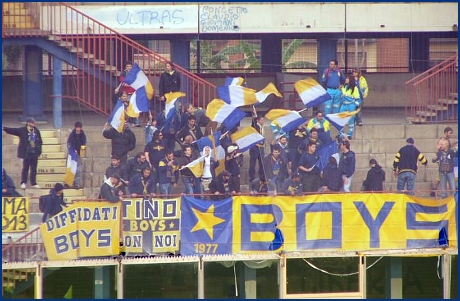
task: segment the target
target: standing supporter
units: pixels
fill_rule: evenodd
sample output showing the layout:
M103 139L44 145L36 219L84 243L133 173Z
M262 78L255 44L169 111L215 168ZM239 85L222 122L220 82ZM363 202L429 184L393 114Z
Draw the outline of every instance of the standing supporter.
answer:
M127 178L127 182L129 185L129 181L136 175L141 173L143 169L150 166L146 159L145 153L143 152L139 152L135 157L129 160L128 161L125 167L125 174Z
M17 128L3 127L3 131L9 134L19 137L19 142L17 150L17 157L23 159L23 165L21 175L21 188L25 190L29 171L30 169L30 183L33 188L40 188L36 181L38 158L42 152L42 140L40 132L35 125L35 121L32 117L27 120L26 126Z
M176 142L175 137L176 133L179 131L180 127L180 119L178 115L173 113L173 116L168 122L165 115L166 111L162 110L158 114L156 119L158 128L163 132L166 145L168 151L174 151Z
M283 161L287 164L286 168L287 168L288 175L291 175L292 171L292 160L290 154L290 150L289 146L288 137L283 135L276 140L273 140L271 146L270 144L271 150L272 152L274 148L273 147L278 146L280 150L280 156Z
M139 197L143 196L150 197L155 197L156 184L153 179L151 175L152 175L150 167L143 167L140 173L137 174L129 181L128 188L131 197Z
M165 197L166 197L172 194L172 189L176 187L179 179L179 164L174 158L173 152L167 150L165 158L159 161L158 172L160 190L160 194Z
M160 75L159 84L159 91L160 101L166 101L165 94L172 92L180 92L181 86L181 81L180 76L175 70L175 65L171 62L166 62L165 67L165 71ZM180 103L178 99L175 103L176 112L179 114L179 109Z
M282 192L286 195L294 196L297 195L301 195L303 192L303 188L300 175L297 173L293 173L290 178L286 178L283 183L282 187Z
M212 179L216 177L216 175L215 170L218 165L219 167L219 161L212 157L211 154L211 149L209 146L205 146L203 150L203 154L204 158L203 171L202 175L201 180L202 189L203 193L209 193L209 185Z
M118 183L116 188L120 190L124 193L126 193L125 189L126 187L124 181L128 181L129 179L127 175L126 174L125 164L121 163L120 160L119 156L115 155L111 155L111 165L106 169L104 182L105 181L115 174L119 175L120 179Z
M123 192L117 188L120 177L118 174L112 174L109 178L105 180L100 189L99 199L107 200L108 201L114 203L118 202L123 200L122 195L123 197Z
M209 189L212 195L211 199L214 200L220 200L224 199L228 197L232 194L232 186L231 173L226 170L225 170L215 178L213 178L209 185Z
M7 174L4 168L2 168L2 197L21 197L22 195L17 192L15 187L14 182L10 176L8 175Z
M340 108L340 112L347 112L345 111L351 112L355 111L360 105L360 98L359 89L356 87L354 77L349 75L346 79L345 86L341 88L342 94L342 104ZM348 140L351 140L354 132L355 124L355 115L352 115L348 123L348 132L347 136Z
M252 195L267 194L269 189L267 185L271 185L270 191L274 191L275 189L275 187L274 187L265 180L265 178L256 178L250 182L249 185L249 193Z
M125 69L121 74L119 78L120 82L120 85L114 90L115 94L120 96L120 98L123 103L125 107L125 112L126 120L130 122L134 126L139 127L139 119L136 117L131 117L126 114L126 110L129 103L129 100L136 90L132 87L124 82L125 78L132 68L132 62L128 61L125 64Z
M319 161L319 157L316 153L316 144L311 142L307 146L307 151L303 153L300 159L299 164L299 168L298 166L299 173L302 177L303 192L316 192L319 190L321 182L320 173L321 173L319 169L315 164Z
M317 150L320 149L323 144L323 141L319 138L317 129L316 128L312 128L309 133L308 137L307 137L300 143L299 148L300 153L302 153L306 151L309 143L313 143L316 144L316 148Z
M190 115L187 123L176 135L176 139L181 142L183 142L185 137L189 135L193 138L193 142L203 137L203 135L200 127L196 125L196 118L194 115Z
M324 105L324 114L338 113L340 109L341 95L341 90L340 92L341 85L343 85L345 81L345 75L343 71L338 67L338 61L332 58L329 63L329 68L325 69L322 75L321 83L326 90L327 88L327 92L331 97L332 99L325 102Z
M249 173L249 182L255 178L256 172L256 164L258 161L258 170L259 178L261 178L264 174L263 160L264 156L264 140L250 148L249 153L250 158ZM264 117L257 114L255 107L253 107L253 112L252 127L256 129L258 133L265 137L264 128Z
M439 163L439 174L441 190L441 198L445 198L450 195L456 190L454 170L454 158L458 157L458 151L455 149L449 147L450 144L447 138L441 138L438 143L439 149L436 154L436 158L431 159L433 163ZM447 193L447 184L449 184L449 189L452 193Z
M322 111L318 110L316 113L315 117L309 120L307 126L307 131L310 132L314 128L317 130L318 134L318 138L324 143L328 143L332 141L332 139L329 121L324 118L324 115Z
M291 168L292 172L297 172L298 163L301 155L301 152L299 152L299 147L302 141L308 136L306 128L302 125L296 128L289 133L289 150L290 160L292 163Z
M356 87L358 88L360 96L360 106L359 106L361 109L358 113L355 118L355 121L356 125L361 126L363 125L362 120L362 110L364 99L367 98L369 91L367 81L363 75L362 74L361 70L357 68L354 68L352 72L353 76L355 80Z
M86 147L86 136L82 128L82 123L78 121L74 123L74 128L70 134L67 141L67 147L69 152L73 151L77 154L78 158L77 165L77 169L74 180L73 187L77 189L83 186L80 185L83 163L81 158L83 149L83 153Z
M136 145L136 138L133 132L128 127L127 123L124 124L124 129L121 133L119 132L108 124L105 125L103 132L103 137L111 140L111 148L112 150L111 155L117 155L120 159L121 163L127 163L128 153L134 149Z
M43 206L43 213L42 222L44 222L48 219L54 216L63 210L61 206L67 207L67 205L64 201L63 196L64 188L62 184L56 183L52 189L51 189L49 194L44 196L40 198L39 202L40 202L39 206Z
M196 108L190 103L186 105L186 110L182 116L181 127L187 126L190 115L191 116L195 116L196 120L196 125L199 127L204 127L205 129L204 135L206 136L211 134L211 132L216 132L217 124L217 123L213 121L212 122L210 118L205 115L206 114L206 110L201 108Z
M282 191L282 184L284 180L288 177L287 165L287 161L285 161L281 155L281 149L278 145L272 146L272 152L264 158L265 175L267 180L276 188L275 192Z
M243 154L239 150L238 146L236 144L232 144L227 148L227 152L225 160L225 169L231 173L231 178L232 186L231 193L233 194L241 192L240 186L241 168L243 165Z
M163 139L163 133L160 131L156 131L153 135L153 139L148 143L146 145L144 149L144 153L147 161L153 174L151 176L155 186L155 188L158 182L158 165L161 159L165 158L166 150L166 144Z
M156 119L152 118L148 121L148 122L146 126L145 133L145 140L146 144L150 142L152 140L154 132L158 131Z
M341 141L339 146L341 151L339 163L339 168L343 181L343 190L348 193L351 187L353 176L355 172L356 161L354 152L350 150L350 142L346 140Z
M343 185L343 181L341 173L338 167L337 161L334 156L329 157L327 166L324 169L322 173L321 183L322 187L321 192L339 192Z
M200 185L199 181L195 176L190 169L186 168L187 169L181 169L180 171L181 178L184 185L184 194L189 195L193 195L196 188L195 187L196 185ZM192 154L192 148L190 145L186 145L183 149L183 154L179 161L180 164L179 164L181 168L183 167L190 163L198 158L197 156Z
M373 192L379 192L383 191L383 186L385 179L385 172L375 159L370 159L369 164L371 168L368 172L366 178L363 182L363 189L364 191Z
M397 191L402 193L406 186L408 195L414 195L414 191L413 191L418 168L417 161L426 166L428 162L424 155L414 146L414 139L409 137L406 141L406 145L400 149L396 155L394 160L393 165L394 176L397 177Z

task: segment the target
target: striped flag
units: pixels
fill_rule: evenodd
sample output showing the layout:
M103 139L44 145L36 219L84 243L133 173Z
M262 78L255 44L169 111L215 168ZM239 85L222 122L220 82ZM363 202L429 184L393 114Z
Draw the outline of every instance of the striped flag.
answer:
M286 132L290 132L290 131L307 122L307 120L300 115L297 111L294 111L282 109L271 109L265 116L268 120L274 121Z
M218 95L222 100L231 105L236 107L261 103L271 94L274 94L279 97L283 97L278 91L273 83L269 83L266 87L258 92L256 90L237 85L223 86L218 86L217 89Z
M359 108L358 110L350 112L347 111L339 113L330 114L326 114L325 117L326 119L340 131L341 131L344 126L348 123L352 116L356 115L360 110Z
M322 172L326 166L327 166L329 158L335 154L338 154L338 149L339 145L337 141L335 140L321 146L320 148L316 150L316 154L318 155L320 159L315 164Z
M165 103L165 108L166 112L165 113L166 121L170 121L173 117L175 113L175 103L179 97L185 97L186 94L182 92L170 92L166 94L165 93L166 105Z
M153 98L154 90L152 85L143 71L136 62L134 63L131 70L128 73L124 79L124 83L129 85L136 90L131 97L129 106L127 110L127 115L131 117L138 117L140 112L148 112L149 108L149 100Z
M204 156L201 157L193 161L186 165L181 167L180 170L187 168L194 174L194 176L198 178L202 176L204 165Z
M242 129L231 135L231 138L232 142L237 144L241 152L243 152L249 149L256 144L264 140L266 138L256 131L252 126L246 126L246 127Z
M119 98L111 114L108 119L108 123L119 132L123 132L124 128L125 118L124 106L120 99Z
M208 105L206 111L206 116L210 118L213 121L221 123L225 126L227 130L231 130L246 116L245 112L233 106L226 103L220 99L213 99Z
M215 133L201 138L196 141L197 146L199 151L202 152L205 146L209 146L211 149L212 150L216 147L220 145L220 142L221 132L219 131ZM214 138L214 143L213 141Z
M70 147L69 149L69 153L67 159L67 165L66 172L64 178L64 183L65 183L70 186L73 186L74 181L76 173L77 173L78 160L78 156L75 152L75 148Z
M221 145L218 145L216 148L216 152L215 152L217 157L216 159L219 163L215 170L216 176L218 176L221 172L225 170L225 159L226 153L224 149Z
M311 107L316 106L326 101L331 99L330 95L327 92L317 81L311 78L307 78L309 79L300 80L294 83L294 87L296 91L299 95L303 103L304 103L307 109Z
M234 78L230 77L227 76L225 82L225 86L229 86L234 85L241 86L243 84L244 80L242 77L238 77Z

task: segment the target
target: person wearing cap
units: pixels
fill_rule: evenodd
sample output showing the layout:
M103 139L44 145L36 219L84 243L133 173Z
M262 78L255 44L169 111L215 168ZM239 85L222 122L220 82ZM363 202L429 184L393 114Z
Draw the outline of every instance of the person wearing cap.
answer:
M69 135L67 140L67 144L68 152L74 152L77 156L77 168L76 172L72 186L77 189L81 187L80 183L81 179L82 168L83 166L81 157L83 152L86 148L86 136L82 128L82 122L78 121L74 123L74 128ZM71 185L70 183L67 185Z
M294 196L295 195L301 195L303 192L303 187L301 182L301 178L300 174L297 173L293 173L290 178L285 179L282 185L282 187L281 191L286 195Z
M240 151L238 146L235 143L227 147L227 153L225 159L225 169L231 173L232 187L231 193L239 193L241 190L240 186L241 168L243 165L243 155Z
M4 168L2 168L2 196L5 197L21 197L22 195L17 192L16 189L14 182L11 177L7 174Z
M116 174L112 174L109 178L105 180L100 189L99 199L107 200L108 201L114 203L118 202L123 200L122 195L123 197L123 192L117 188L118 184L120 180L120 176L119 175L115 173Z
M231 178L232 174L226 170L224 170L216 177L212 179L209 185L209 189L212 195L211 198L213 200L220 200L226 198L230 196L232 191L232 185Z
M355 154L350 148L350 143L347 139L340 142L339 147L341 152L340 157L339 164L339 168L343 181L343 190L346 192L350 192L352 181L355 171L356 163L356 159Z
M102 133L104 138L111 140L111 155L116 155L120 157L120 162L126 164L128 157L128 153L134 149L136 145L136 138L134 134L130 129L127 123L125 121L124 129L121 133L107 123L104 128Z
M406 187L407 194L414 195L414 191L413 191L418 168L417 163L419 162L427 167L428 162L426 158L414 145L414 139L409 137L406 141L406 146L402 147L395 156L394 160L393 165L394 176L397 177L397 191L402 193Z
M56 183L52 189L51 189L49 194L44 196L40 201L40 203L43 199L44 207L42 221L43 222L57 214L62 211L62 206L67 207L67 205L64 201L63 197L64 187L61 183Z
M36 181L38 159L42 152L42 140L40 132L35 125L35 121L32 117L27 120L26 126L17 128L3 127L3 131L9 134L19 137L19 142L17 150L17 157L23 159L23 165L21 175L21 189L25 189L29 172L30 169L30 183L33 188L40 188Z
M364 99L367 98L369 91L367 81L363 75L362 74L360 69L356 68L352 69L352 74L355 80L356 87L359 89L360 99L360 104L359 106L361 109L357 114L355 120L356 125L361 126L363 125L362 121L362 107Z
M375 159L371 158L369 162L371 169L368 171L366 179L363 182L363 191L372 192L379 192L383 191L383 186L385 179L385 172Z

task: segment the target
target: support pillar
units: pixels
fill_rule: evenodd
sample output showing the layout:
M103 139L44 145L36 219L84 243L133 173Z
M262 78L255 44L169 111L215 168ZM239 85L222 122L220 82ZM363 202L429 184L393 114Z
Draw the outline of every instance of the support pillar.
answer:
M279 37L272 37L268 36L261 39L261 72L275 72L282 73L282 39Z
M205 284L204 283L204 263L202 257L200 257L200 261L198 263L198 299L205 299L204 288Z
M171 54L171 59L172 63L181 67L189 71L190 69L190 40L177 40L173 39L175 40L170 40ZM181 91L186 93L186 97L180 98L184 106L186 101L190 102L193 91L192 92L193 87L188 87L187 79L185 76L181 76Z
M118 264L117 271L117 299L123 299L124 291L124 284L123 265L121 262Z
M417 34L413 34L409 40L410 47L409 56L409 63L410 61L409 68L410 68L409 72L422 72L429 69L429 37L427 37L422 32Z
M95 282L94 299L109 299L110 297L110 266L101 266L99 267L95 267L94 271L95 275Z
M450 299L451 297L451 274L452 276L451 269L451 255L449 254L445 254L442 256L443 262L442 268L443 274L443 299Z
M250 268L243 263L245 262L239 262L239 269L237 269L241 272L239 273L241 276L239 282L239 288L238 290L240 294L237 298L248 299L256 299L257 297L256 274L256 270L251 268Z
M54 56L53 61L53 123L55 128L62 128L62 61Z
M37 299L43 299L43 283L42 272L42 268L40 263L38 263L35 274L34 279L34 298Z
M23 72L24 76L23 87L24 94L23 105L23 115L18 117L18 120L24 122L32 116L37 121L47 121L47 119L43 113L44 107L43 94L43 78L42 74L43 58L41 47L33 46L24 46L24 68Z
M283 255L279 260L279 267L278 278L279 284L279 299L285 299L287 294L287 276L286 263L286 259Z
M396 257L387 257L386 274L386 299L403 299L403 291L402 268L402 258Z
M317 48L318 52L318 59L317 63L318 71L318 78L319 82L321 81L321 77L323 72L329 65L329 61L332 59L337 59L338 61L337 46L337 39L318 39L318 44ZM344 66L338 66L342 69L343 69Z

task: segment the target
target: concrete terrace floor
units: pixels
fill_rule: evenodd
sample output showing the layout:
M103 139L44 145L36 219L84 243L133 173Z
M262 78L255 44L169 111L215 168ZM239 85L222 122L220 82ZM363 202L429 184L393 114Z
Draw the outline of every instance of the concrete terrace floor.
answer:
M380 125L391 124L395 125L399 124L401 125L406 123L405 112L404 108L363 108L363 121L364 125ZM102 129L108 118L95 113L86 111L81 112L77 111L72 111L70 112L64 112L63 114L62 129L73 128L73 127L75 121L81 121L83 124L83 128L88 127L100 127ZM23 114L20 113L2 112L2 126L17 127L21 126L21 122L18 121L18 117ZM36 126L40 129L54 129L52 112L45 112L45 114L48 118L48 122L37 122ZM243 126L251 124L251 117L247 117L242 120L241 125ZM146 118L141 117L141 124L145 125ZM311 108L305 116L311 116ZM264 123L267 127L270 123L267 119Z

